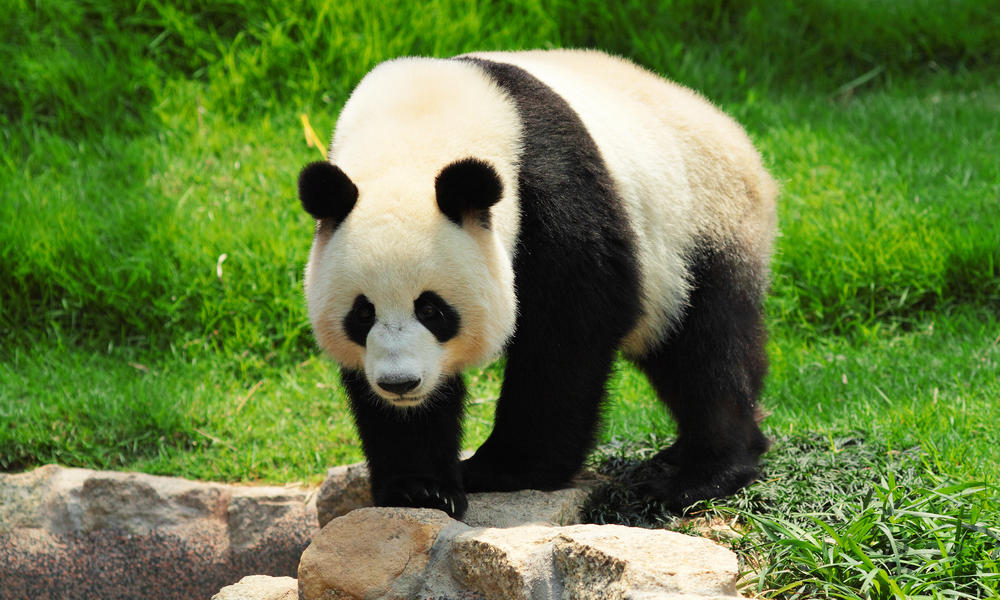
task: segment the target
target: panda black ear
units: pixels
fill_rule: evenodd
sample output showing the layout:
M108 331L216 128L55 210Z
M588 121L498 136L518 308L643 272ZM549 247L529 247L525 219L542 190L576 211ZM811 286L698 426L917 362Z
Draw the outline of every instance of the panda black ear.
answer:
M332 219L337 226L344 220L353 208L358 198L358 189L345 173L338 166L325 162L314 162L303 168L299 176L298 183L299 196L304 209L316 219Z
M490 224L489 210L502 196L503 187L499 176L494 168L487 162L473 158L467 158L452 163L442 169L435 179L435 188L438 207L445 216L458 225L462 225L465 218L471 216L482 226L488 228Z

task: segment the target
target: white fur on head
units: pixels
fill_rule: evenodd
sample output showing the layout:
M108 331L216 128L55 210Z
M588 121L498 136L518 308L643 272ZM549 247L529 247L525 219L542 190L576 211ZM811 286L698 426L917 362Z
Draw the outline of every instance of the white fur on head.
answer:
M360 83L340 114L329 160L343 170L359 190L356 205L336 229L318 227L306 271L305 290L312 327L320 346L344 367L364 370L374 390L380 375L389 377L419 374L422 384L407 396L382 395L402 405L417 403L445 376L456 374L466 367L488 361L500 353L514 329L516 302L513 284L512 255L518 227L516 162L519 151L520 121L513 104L477 69L469 63L431 59L401 59L380 65ZM461 227L450 221L437 207L434 184L436 175L447 165L470 156L488 163L496 170L503 186L503 198L492 207L490 228L470 222ZM413 317L414 300L427 290L436 293L458 312L461 322L457 335L441 344ZM375 307L376 319L363 348L349 339L343 327L344 318L359 294L364 294Z

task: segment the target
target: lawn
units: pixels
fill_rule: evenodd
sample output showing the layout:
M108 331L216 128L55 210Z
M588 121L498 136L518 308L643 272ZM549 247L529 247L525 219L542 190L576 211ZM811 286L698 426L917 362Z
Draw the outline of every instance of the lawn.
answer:
M776 440L764 481L733 500L699 509L738 516L750 531L740 550L746 564L765 574L751 585L772 595L997 595L1000 370L1000 8L995 2L908 0L873 4L856 0L805 2L438 2L188 4L12 1L0 15L0 63L7 65L0 103L0 471L19 471L49 462L228 481L318 482L328 466L362 459L333 365L318 354L306 320L300 282L313 225L296 200L295 179L300 166L321 156L304 135L312 129L325 143L351 87L378 61L402 54L450 55L474 49L592 46L624 55L706 94L746 126L782 187L769 314L771 371L764 394L765 429ZM622 361L609 388L608 418L595 464L634 457L672 436L672 424L637 371ZM936 550L913 555L936 563L904 569L903 550L870 567L845 538L864 546L858 523L922 540L957 519L972 528L955 527ZM471 372L466 446L475 447L488 433L502 369L496 365ZM664 516L633 506L633 511L595 508L598 518L670 525ZM796 477L802 447L833 479ZM861 576L843 590L821 581L853 581L830 565L860 565ZM891 520L905 508L944 519ZM864 447L864 462L850 462L844 448ZM813 507L807 498L832 494L841 500ZM787 545L789 538L812 540L817 550Z

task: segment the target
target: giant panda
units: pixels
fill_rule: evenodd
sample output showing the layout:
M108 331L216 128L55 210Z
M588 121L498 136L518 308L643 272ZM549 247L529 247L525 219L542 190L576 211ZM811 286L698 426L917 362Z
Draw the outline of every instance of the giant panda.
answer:
M697 94L624 60L594 50L474 53L449 59L400 58L377 65L353 90L338 119L327 161L306 165L298 179L300 202L316 223L304 281L308 314L318 345L337 362L367 461L375 505L437 508L459 518L467 507L466 493L563 487L577 472L594 443L609 375L619 351L642 370L678 424L678 439L647 462L641 490L676 511L699 499L730 494L753 480L768 442L759 428L758 401L767 365L762 307L775 228L775 184L742 127ZM505 354L505 370L492 433L470 459L459 459L465 389L461 375L465 368L486 363Z

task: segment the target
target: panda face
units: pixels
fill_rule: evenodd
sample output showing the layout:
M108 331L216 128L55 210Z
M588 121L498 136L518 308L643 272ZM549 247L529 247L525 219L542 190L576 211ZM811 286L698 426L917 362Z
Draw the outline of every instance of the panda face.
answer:
M348 176L331 165L306 167L299 184L304 206L318 221L305 279L306 297L314 333L321 347L342 366L363 371L373 392L396 407L412 407L434 398L434 391L445 379L473 364L480 364L498 355L512 332L516 313L511 258L492 227L490 208L503 195L498 176L485 162L462 159L447 165L418 185L400 186L397 179L335 185L331 198L317 192ZM345 193L351 205L346 209L330 209L329 204L343 203Z

